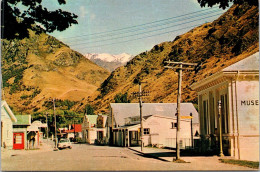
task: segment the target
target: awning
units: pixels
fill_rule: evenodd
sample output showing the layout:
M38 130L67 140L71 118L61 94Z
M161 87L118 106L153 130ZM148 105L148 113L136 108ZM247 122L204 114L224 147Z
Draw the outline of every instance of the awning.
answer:
M38 126L30 125L32 126L27 127L27 132L34 131L39 131Z

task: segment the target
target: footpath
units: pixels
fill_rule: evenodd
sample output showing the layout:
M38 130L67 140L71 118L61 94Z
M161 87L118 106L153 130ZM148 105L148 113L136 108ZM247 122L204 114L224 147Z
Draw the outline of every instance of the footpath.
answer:
M46 139L42 139L44 140L40 143L40 145L34 149L25 150L21 150L5 149L1 149L1 158L9 157L14 156L27 154L28 156L28 154L41 153L39 152L53 151L54 147L54 143L53 141L49 139L48 142Z
M215 155L216 156L202 156L186 155L182 155L181 153L181 160L185 161L187 163L175 163L176 165L179 164L187 164L184 166L187 166L187 170L247 170L245 171L257 170L251 168L235 165L222 163L218 160L221 159L228 159L233 157L219 157ZM173 162L173 158L174 160L176 156L176 151L174 150L156 148L148 147L144 147L142 152L140 147L129 147L129 149L138 153L142 155L143 156L157 159L166 162Z

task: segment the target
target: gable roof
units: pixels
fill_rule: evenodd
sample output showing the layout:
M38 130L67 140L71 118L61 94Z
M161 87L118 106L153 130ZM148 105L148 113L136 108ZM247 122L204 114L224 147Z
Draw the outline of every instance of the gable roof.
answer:
M98 115L85 115L89 120L90 124L96 124Z
M124 125L125 121L124 119L130 117L132 117L140 115L140 110L139 103L111 103L110 106L112 108L114 117L116 124L120 126ZM174 118L178 118L174 115L176 114L177 103L143 103L142 112L143 116L154 115L164 116ZM198 113L194 107L192 103L181 103L181 116L190 116L190 113L194 114L193 115L193 123L198 123Z
M4 101L1 101L1 109L4 109L7 113L12 121L13 122L17 122L17 119L8 105L6 101L2 100Z
M259 71L259 52L258 52L254 54L233 64L223 69L222 71L250 71L254 70Z
M193 90L197 90L197 91L201 89L203 90L202 86L215 82L222 79L225 76L233 76L238 74L242 75L259 75L259 52L256 53L241 60L231 65L212 75L196 82L191 85L191 87Z
M17 122L14 122L13 125L31 125L31 115L16 115L15 117L17 118Z
M82 132L82 125L80 124L72 124L72 128L70 130L66 130L63 132L69 133L78 132Z

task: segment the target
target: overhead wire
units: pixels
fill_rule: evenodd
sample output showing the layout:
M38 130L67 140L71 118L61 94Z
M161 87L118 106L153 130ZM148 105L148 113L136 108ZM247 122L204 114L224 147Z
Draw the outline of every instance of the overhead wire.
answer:
M64 39L71 39L84 36L89 36L93 35L106 34L112 32L124 30L132 28L134 28L142 26L151 24L156 23L163 21L172 20L170 19L178 18L189 15L198 13L211 10L214 9L218 8L217 7L213 7L209 9L207 9L196 11L189 13L181 15L168 18L154 21L153 22L149 22L137 25L121 28L108 31L98 32L90 34L76 36L63 38Z
M182 21L197 18L195 17L200 17L202 15L212 14L220 11L218 10L214 10L216 11L212 11L205 13L199 14L195 16L188 17L179 19L178 20L170 21L170 22L168 21L164 23L161 23L149 26L142 27L134 29L127 31L123 31L115 33L108 34L104 35L99 35L95 37L94 38L94 39L105 38L103 37L114 36L124 34L125 36L125 34L134 32L148 29L156 27L162 27L160 26L171 24ZM82 40L86 41L90 41L93 39L89 38L91 39L86 39L83 37L73 40L70 40L71 44L72 43L76 41L77 42Z
M194 20L177 24L170 26L165 27L157 29L155 29L148 31L137 33L129 35L125 35L118 37L111 38L99 40L88 42L84 42L86 41L79 43L70 45L72 46L76 46L80 45L79 46L91 43L91 44L94 43L107 41L119 39L124 38L136 36L149 33L163 30L171 28L178 26L187 24L191 23L204 19L216 16L220 14L219 12L218 14L216 14L208 16Z

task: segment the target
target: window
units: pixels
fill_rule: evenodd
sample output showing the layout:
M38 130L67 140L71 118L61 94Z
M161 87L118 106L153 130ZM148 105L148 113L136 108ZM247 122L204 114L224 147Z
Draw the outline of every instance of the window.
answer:
M175 122L176 123L172 122L171 121L172 127L173 128L177 128L177 123Z
M150 128L144 128L144 135L146 135L150 134Z

